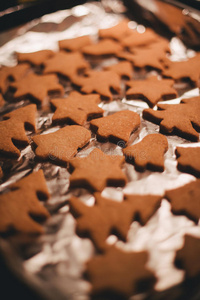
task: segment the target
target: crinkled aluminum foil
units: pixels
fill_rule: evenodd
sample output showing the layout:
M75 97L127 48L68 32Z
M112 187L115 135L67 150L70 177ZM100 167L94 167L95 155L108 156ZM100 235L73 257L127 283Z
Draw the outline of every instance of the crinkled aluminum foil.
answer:
M18 180L33 170L43 169L51 197L46 204L53 216L45 223L45 234L39 237L32 246L26 249L26 253L19 257L20 264L23 266L22 273L28 283L33 284L34 287L44 291L47 299L65 299L76 300L89 299L90 283L82 279L82 274L85 269L85 263L96 253L91 240L79 238L75 233L76 221L69 212L68 201L72 194L78 196L89 205L93 205L94 197L88 191L81 189L69 190L69 173L67 169L53 164L49 162L39 163L34 160L34 154L30 145L22 151L19 161L7 165L10 171L9 176L0 186L0 191L4 190L12 183ZM0 63L4 65L13 65L17 62L13 52L31 52L43 49L58 50L58 40L89 34L95 41L99 28L111 27L124 17L122 13L124 9L119 1L110 1L112 12L105 12L104 7L98 3L89 3L66 10L43 16L41 19L35 20L22 27L17 33L17 37L11 40L0 49ZM148 266L155 274L158 280L154 289L161 291L181 282L184 277L184 271L175 268L173 262L176 250L182 247L184 234L188 233L200 237L200 227L184 216L176 216L171 213L169 202L163 198L161 206L145 226L140 226L138 222L133 222L128 233L127 242L118 241L116 236L111 236L106 240L110 244L116 243L118 247L134 251L147 250L150 256ZM165 171L162 173L146 171L142 173L136 172L133 166L127 163L122 167L128 178L128 184L123 188L105 188L101 195L121 201L124 193L135 194L154 194L163 195L165 190L181 186L196 179L193 175L179 172L176 167L176 160L174 152L176 146L200 146L200 143L191 143L176 136L168 136L169 148L165 156ZM108 103L99 104L105 111L105 115L121 110L128 109L138 113L142 118L142 110L148 106L144 101L128 101L125 98ZM96 146L108 154L115 154L122 155L121 144L116 145L109 143L99 143L93 135L88 146L80 151L76 156L87 156ZM129 144L138 142L148 134L158 132L160 127L142 119L140 129L131 136ZM37 128L41 134L56 131L60 127L51 127L52 113L38 111ZM193 55L193 50L187 50L177 38L173 38L170 43L172 53L171 60L178 60ZM199 89L197 88L186 93L179 98L164 103L179 103L181 98L199 96ZM23 105L28 101L22 101L16 104L10 103L1 110L1 114ZM103 61L104 66L113 63L115 59ZM133 28L138 25L132 20L129 26ZM72 88L67 85L66 95ZM134 74L138 79L140 74ZM130 299L140 299L134 296ZM109 6L109 0L105 4ZM25 256L30 258L24 260Z

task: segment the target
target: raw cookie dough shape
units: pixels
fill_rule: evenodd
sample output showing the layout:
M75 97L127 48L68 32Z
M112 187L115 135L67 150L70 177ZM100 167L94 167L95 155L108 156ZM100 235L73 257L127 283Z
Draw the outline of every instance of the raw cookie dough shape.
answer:
M50 216L47 210L39 200L40 197L47 199L49 198L49 193L46 184L42 169L37 172L34 172L8 187L11 189L8 193L1 194L0 197L0 233L6 233L11 231L18 232L28 234L40 234L44 232L43 226L33 219L36 217L45 220Z

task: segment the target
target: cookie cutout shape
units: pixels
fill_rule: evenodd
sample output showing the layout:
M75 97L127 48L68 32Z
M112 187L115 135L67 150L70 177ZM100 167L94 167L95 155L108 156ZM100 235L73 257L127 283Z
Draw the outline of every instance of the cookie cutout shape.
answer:
M142 33L137 32L139 31L132 31L132 33L120 41L124 47L130 48L137 47L146 46L154 42L159 41L159 36L152 30L148 28Z
M9 155L9 157L17 158L20 157L20 151L16 145L16 144L21 147L27 146L29 144L29 140L26 135L25 127L30 130L36 132L36 124L35 120L36 114L36 104L32 104L27 106L23 107L4 115L5 120L0 122L0 153L4 155Z
M110 141L114 143L118 143L119 141L123 141L127 143L130 137L131 133L137 129L140 125L140 116L136 113L132 111L128 110L123 110L125 111L120 111L108 116L93 120L90 123L91 128L97 135L98 140L102 142Z
M87 35L85 36L83 36L75 38L62 40L58 42L60 50L65 50L71 52L77 51L81 50L84 46L91 45L92 43L92 42L89 35L88 37Z
M80 187L92 189L94 191L101 191L107 186L124 186L127 180L125 174L122 172L121 167L124 162L124 157L117 155L107 155L100 150L96 148L86 157L81 158L79 157L75 158L69 162L72 169L72 173L70 177L70 187L74 188L75 187Z
M42 50L38 51L30 53L16 53L18 62L24 62L32 64L30 65L38 66L42 65L43 62L54 55L54 52L50 50Z
M89 45L82 48L81 52L86 55L91 56L103 56L116 55L123 50L123 48L118 42L111 40L107 39L103 40L105 39L101 40L98 43Z
M177 93L175 89L173 87L174 81L169 79L165 79L161 80L156 77L157 76L152 76L145 80L134 80L126 82L126 86L128 87L128 91L127 89L126 94L127 99L140 99L148 103L149 106L152 107L156 105L159 101L172 99L177 97Z
M78 74L78 72L89 68L89 64L87 62L80 53L76 52L72 53L67 53L62 51L57 53L52 57L44 62L44 72L45 74L52 73L56 73L60 75L64 76L71 80Z
M200 71L200 53L197 54L197 55L185 61L173 62L168 61L168 63L166 63L165 69L162 73L164 76L172 78L177 81L187 80L189 79L194 85L195 86L199 87Z
M127 161L135 165L135 169L140 172L142 172L148 169L152 171L164 172L164 155L165 153L168 149L168 143L167 139L164 135L158 134L150 134L146 136L145 136L142 141L133 145L127 147L123 149L123 153L125 156Z
M127 61L122 61L116 64L104 67L104 70L114 71L116 73L121 77L123 78L123 77L131 79L133 74L133 69L131 63Z
M155 277L151 271L147 269L146 265L148 260L148 254L146 251L140 252L136 252L124 251L117 248L112 245L104 254L98 255L92 258L87 264L87 270L86 272L90 281L92 285L92 294L101 294L102 296L106 296L106 294L112 295L111 299L116 299L115 297L122 299L128 299L130 296L138 293L147 291L152 288L156 280ZM109 299L106 297L102 297L102 299Z
M186 278L190 278L196 276L200 273L200 262L199 258L200 248L200 239L187 234L184 237L184 244L182 248L176 252L175 262L176 266L180 268L185 270L185 276Z
M88 206L76 197L72 197L70 200L70 210L73 215L77 220L77 224L76 228L77 232L80 236L89 236L93 242L96 248L101 251L105 250L109 245L105 243L109 235L114 234L118 236L122 240L126 241L128 231L132 222L136 220L140 221L144 225L157 209L160 206L161 198L160 196L154 196L148 195L144 196L138 195L127 195L124 201L120 202L105 198L100 195L100 193L95 193L95 206Z
M34 218L36 217L44 220L49 217L49 213L43 205L39 200L40 197L47 199L49 198L49 195L42 169L37 172L31 173L31 174L15 183L10 186L10 192L6 193L0 195L0 233L14 232L18 232L28 234L40 234L44 232L43 227Z
M129 20L124 19L116 25L110 28L102 29L99 30L99 37L107 39L108 38L121 41L120 40L129 35L133 32L132 31L128 26L128 24Z
M21 64L14 67L6 67L6 66L1 68L0 71L0 91L4 94L6 91L8 86L8 82L10 78L12 81L16 81L22 78L27 72L29 68L29 65L27 64Z
M31 101L35 102L40 105L45 101L49 93L54 92L59 92L62 96L64 92L63 86L58 83L58 79L56 75L52 74L48 75L38 75L33 73L29 73L26 77L10 85L11 87L12 88L16 90L13 96L15 100L19 100L23 98L28 97Z
M200 147L187 147L189 148L181 147L177 147L175 152L176 154L178 164L177 167L181 172L184 172L192 174L197 177L200 177Z
M171 204L171 209L174 214L181 215L185 215L196 223L198 223L200 216L200 200L199 202L200 196L200 179L197 180L189 183L176 189L166 191L165 198L169 200Z
M112 94L110 90L111 88L118 93L122 92L121 91L121 87L120 76L114 72L112 71L98 71L92 70L86 72L85 76L75 76L72 81L76 85L81 87L81 92L88 94L94 92L95 92L101 95L104 99L108 100L112 100Z
M51 100L51 103L56 110L52 118L52 122L55 124L68 123L72 124L71 123L75 124L82 125L86 122L88 118L94 118L102 116L102 115L104 111L98 105L99 102L100 104L100 99L99 95L94 94L88 95L83 95L75 91L74 91L72 92L71 92L68 98L60 99L55 99Z
M199 136L198 131L200 131L200 97L194 97L192 98L184 99L178 104L158 104L158 110L156 111L152 109L145 109L143 112L143 117L148 120L152 122L160 125L160 131L166 134L176 134L186 139L194 141L199 141Z
M76 154L79 148L84 147L89 141L91 137L90 131L80 126L74 125L70 126L67 126L57 131L52 133L35 136L32 139L36 147L35 151L36 157L42 160L48 160L60 163L66 165L69 160L73 158Z

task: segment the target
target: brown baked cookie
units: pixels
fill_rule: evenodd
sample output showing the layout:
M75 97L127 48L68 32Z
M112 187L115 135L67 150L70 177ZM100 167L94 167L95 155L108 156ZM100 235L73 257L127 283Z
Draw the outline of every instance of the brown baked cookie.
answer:
M158 110L156 111L152 109L145 109L143 112L143 117L148 120L152 122L160 125L160 131L166 134L176 134L182 137L194 141L199 141L199 136L198 132L200 131L200 97L194 97L192 98L184 99L178 104L158 104Z
M104 40L100 40L98 43L85 46L81 50L82 53L89 56L97 56L95 57L102 56L107 56L116 55L122 51L123 49L123 47L117 42L113 40L109 39L102 39Z
M84 36L68 39L58 41L60 50L65 50L71 52L79 51L80 49L80 52L83 47L93 44L92 43L90 36L86 35Z
M66 165L69 160L73 158L76 154L79 148L84 147L89 141L91 137L90 131L80 126L74 125L71 126L67 126L57 131L52 133L34 136L32 139L36 147L35 151L36 157L42 160L49 160L52 162L62 163L62 164Z
M125 19L124 19L121 21L116 25L110 28L102 29L99 30L99 37L107 39L108 38L113 39L119 41L125 37L131 34L132 32L132 31L128 26L128 24L129 20Z
M185 270L185 276L186 278L190 278L196 276L200 274L200 262L199 258L200 248L200 238L194 237L190 235L186 234L184 237L184 244L182 248L176 252L175 262L176 266L180 268Z
M192 174L197 177L200 177L200 147L187 147L189 148L181 147L177 147L175 152L176 154L178 165L177 163L177 168L182 172L184 172Z
M193 57L185 61L181 61L177 62L168 61L165 66L165 68L162 73L164 76L172 78L177 81L188 80L190 80L194 85L195 86L199 87L200 71L200 52Z
M120 76L114 72L112 71L98 71L92 70L86 72L85 76L74 76L72 80L73 83L78 86L81 87L81 92L88 94L95 92L101 95L104 99L108 100L112 100L112 97L111 88L118 93L122 92L121 91L121 85Z
M140 125L140 116L136 113L132 111L128 110L123 110L125 111L120 111L108 116L93 120L89 123L91 128L97 135L98 140L102 142L110 141L114 143L118 143L119 141L123 141L127 143L130 137L131 133L137 129Z
M3 97L0 93L0 109L3 105L4 107L5 102Z
M87 264L87 268L86 273L88 278L92 285L92 295L101 295L102 297L98 299L129 299L130 296L135 294L147 292L148 290L152 289L156 279L153 274L146 266L148 259L148 255L147 251L139 252L124 251L113 246L112 246L104 253L96 256L92 258Z
M52 118L53 123L56 124L65 123L82 125L86 122L88 118L90 119L102 116L104 111L98 105L99 102L100 104L100 99L99 95L95 94L87 95L83 95L75 91L72 91L69 96L68 98L59 99L55 99L51 100L51 103L56 110Z
M199 202L200 196L200 179L198 179L178 188L171 190L166 191L165 196L165 198L169 200L171 204L171 209L174 214L179 215L185 215L196 223L198 223L200 216L200 200Z
M140 172L142 172L148 169L152 171L164 172L164 155L165 153L168 149L168 143L167 139L164 135L160 134L150 134L146 136L145 136L142 141L133 145L127 147L123 149L123 153L125 156L127 161L135 165L135 169Z
M140 33L136 30L132 31L132 33L126 37L125 37L121 40L121 44L125 47L130 48L136 47L147 46L151 44L152 43L159 41L160 38L152 29L148 28L142 33Z
M14 81L16 81L22 78L23 78L30 68L28 64L21 64L14 67L7 67L5 66L1 67L0 72L0 92L5 93L9 84L9 80Z
M64 91L63 87L59 83L57 76L53 74L45 75L38 75L33 73L29 73L27 76L22 79L11 84L10 87L15 90L14 95L15 96L13 96L15 100L19 100L23 98L28 98L32 101L37 103L37 104L41 105L43 101L45 101L50 92L57 92L63 95Z
M104 70L107 70L112 71L116 73L122 78L124 77L125 78L131 79L133 75L133 71L132 64L130 62L126 61L122 61L116 64L111 65L104 67Z
M155 196L147 195L143 196L139 195L129 195L125 196L125 200L121 202L116 201L102 197L99 193L95 193L95 206L89 206L85 204L77 198L73 197L70 200L70 210L74 217L76 218L77 222L76 228L77 232L80 236L89 236L93 242L96 248L101 251L105 250L109 245L105 243L109 235L114 234L118 236L122 240L126 241L128 231L132 222L135 220L140 221L143 225L147 222L160 205L161 200L161 196Z
M84 58L81 53L77 52L69 53L62 51L57 53L52 57L44 62L44 74L55 73L66 77L72 81L73 77L77 75L79 71L81 71L85 70L89 68L89 64L88 63Z
M117 55L119 58L127 60L131 62L135 67L140 68L145 68L147 67L159 70L163 70L164 68L164 63L168 60L166 54L166 53L170 51L168 44L165 43L167 42L156 42L144 48L134 48L130 50L132 52L123 51ZM167 45L165 49L163 45L161 44Z
M107 186L125 186L127 179L124 173L122 172L121 167L124 162L124 157L117 155L107 155L99 149L95 148L87 157L77 157L69 162L72 169L72 174L70 177L70 187L76 187L80 188L80 187L92 189L94 191L101 191Z
M161 80L156 77L157 76L152 76L145 80L134 80L126 82L126 87L127 85L128 89L126 92L126 98L129 99L140 99L146 102L147 102L150 107L154 107L159 101L172 99L177 97L177 93L175 89L173 87L174 81L169 79L165 79Z
M37 172L31 173L31 174L15 183L10 186L10 191L6 193L0 195L0 233L14 233L16 232L30 234L40 234L44 232L42 225L36 220L44 220L49 217L49 213L43 205L39 200L41 198L49 199L49 193L46 184L42 169Z
M5 120L0 122L0 153L4 155L9 155L9 157L18 158L20 155L20 151L17 147L23 147L29 145L29 140L26 135L25 128L32 131L36 132L36 120L35 122L36 114L36 104L32 104L27 106L23 107L4 115Z
M43 62L54 55L54 52L50 50L42 50L38 51L30 53L16 53L18 62L24 62L29 63L34 66L38 66L42 65Z

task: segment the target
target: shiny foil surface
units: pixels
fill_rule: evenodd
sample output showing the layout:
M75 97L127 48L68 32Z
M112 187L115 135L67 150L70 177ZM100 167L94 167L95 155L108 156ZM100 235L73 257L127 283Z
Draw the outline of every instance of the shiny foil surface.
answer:
M69 189L69 180L70 174L66 168L53 164L53 161L41 163L36 161L30 145L21 151L21 157L16 161L7 160L2 163L7 174L0 186L0 192L5 191L10 184L22 178L27 174L42 168L51 195L50 199L44 204L52 215L45 224L45 233L32 242L29 246L14 253L14 256L6 257L12 266L17 263L20 267L16 273L19 272L26 284L31 285L48 299L60 300L64 299L77 300L89 299L90 283L84 279L82 275L85 269L85 263L95 255L95 249L90 239L78 237L75 232L76 221L69 212L68 201L72 195L79 196L87 205L93 205L94 201L93 195L85 189ZM13 52L32 52L44 49L58 50L58 41L83 35L91 35L93 41L97 40L98 29L114 26L125 17L125 9L120 1L102 1L102 3L87 3L68 10L59 11L42 17L27 24L19 29L16 36L0 48L0 64L11 66L16 64L16 58ZM171 213L170 203L163 198L161 206L144 227L137 222L133 222L128 233L127 243L120 241L113 235L108 238L107 242L121 248L134 251L146 250L149 254L148 268L154 272L158 280L155 286L155 291L162 291L182 282L184 278L184 271L176 268L173 263L176 251L182 247L184 234L188 233L200 238L200 227L184 216L176 216ZM123 170L127 176L128 182L124 188L105 188L102 193L103 196L119 201L123 200L123 194L152 194L163 195L166 190L176 188L194 180L194 176L178 171L175 153L176 146L200 146L200 143L192 143L177 136L167 136L169 148L165 155L165 169L163 173L146 171L142 173L137 172L131 164L125 163ZM145 102L138 100L127 100L124 96L125 86L122 80L123 95L114 96L114 101L108 103L103 101L99 104L105 111L104 116L126 109L136 112L141 116L141 127L131 135L128 145L134 144L143 139L146 135L159 132L159 126L142 119L142 110L149 107ZM96 147L111 155L122 155L122 144L99 143L93 133L92 138L87 146L78 152L77 156L85 157ZM60 126L52 126L52 112L49 108L45 110L38 110L37 123L38 133L45 134L58 130ZM180 60L194 55L193 51L186 48L179 39L174 37L170 42L172 60ZM179 103L182 98L199 96L199 88L188 90L180 83L175 85L180 91L187 90L178 98L163 103ZM0 111L0 115L29 103L28 99L17 103L7 103ZM117 59L103 59L92 63L92 68L99 69L103 66L115 63ZM67 80L65 84L65 98L73 88ZM128 25L132 28L142 28L132 19ZM3 252L10 244L5 240L0 242ZM144 78L144 74L140 72L134 72L133 78ZM131 297L131 299L143 299L144 294ZM84 127L89 128L88 122ZM28 133L29 138L34 134ZM157 75L156 71L150 72Z

